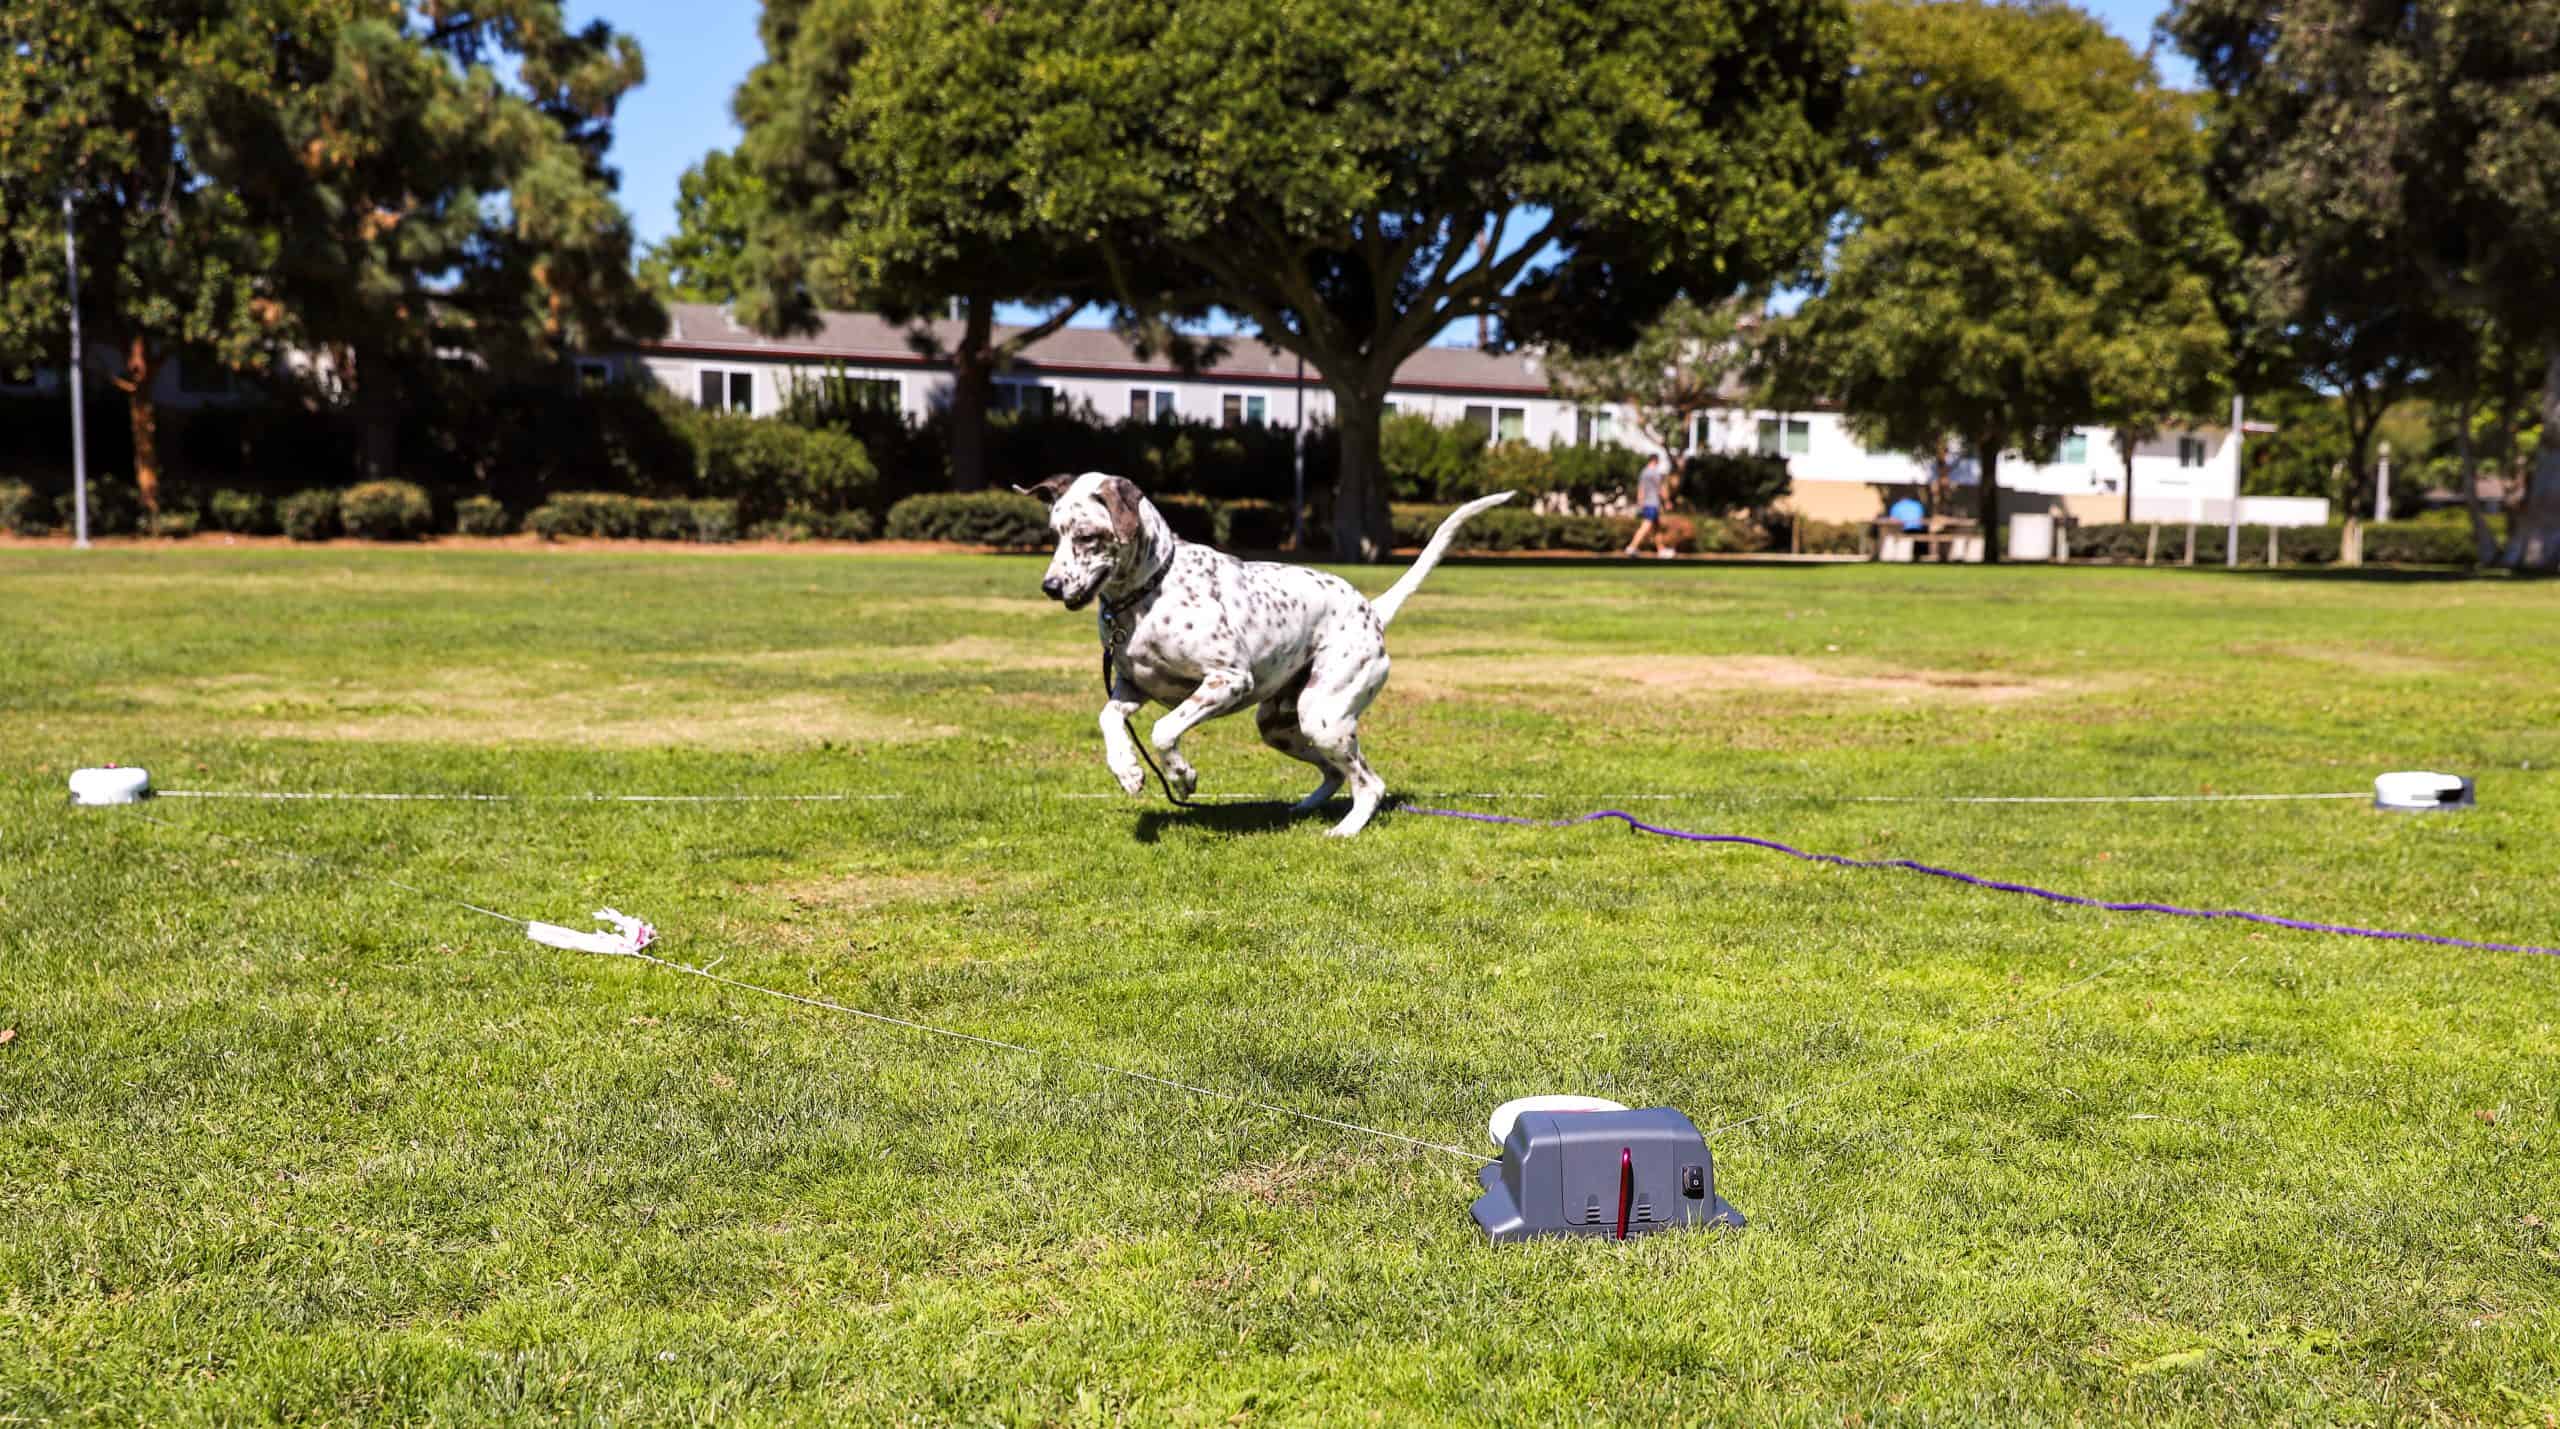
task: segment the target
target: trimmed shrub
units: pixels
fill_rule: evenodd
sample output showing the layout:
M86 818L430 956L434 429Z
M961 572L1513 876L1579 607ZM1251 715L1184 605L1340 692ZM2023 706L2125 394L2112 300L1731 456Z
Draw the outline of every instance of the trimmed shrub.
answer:
M878 475L861 442L839 429L806 429L786 422L732 414L704 413L695 418L696 473L703 494L733 502L741 515L750 520L769 519L798 507L831 517L872 508L879 491Z
M2368 564L2471 566L2478 559L2467 525L2422 521L2368 524L2363 527L2364 558ZM2157 560L2166 565L2186 559L2186 525L2182 522L2154 523L2105 523L2077 527L2069 535L2072 558L2139 562L2143 559L2155 525L2158 531ZM2285 565L2328 565L2339 561L2343 543L2342 525L2277 528L2278 559ZM2196 529L2195 560L2200 564L2223 564L2228 531L2224 525L2199 524ZM2265 565L2269 527L2253 525L2241 527L2238 557L2241 565Z
M1419 413L1399 413L1386 418L1381 432L1382 461L1392 502L1456 502L1480 493L1485 440L1483 433L1465 425L1442 425Z
M1252 550L1276 550L1285 544L1291 533L1290 513L1284 503L1249 499L1219 503L1219 513L1224 523L1222 542L1237 549Z
M52 530L53 504L24 482L0 482L0 526L19 536L40 536Z
M1768 510L1787 494L1791 483L1787 463L1783 457L1737 452L1702 452L1693 454L1683 463L1679 494L1680 503L1690 510L1711 513L1742 512L1755 514Z
M1482 552L1502 552L1550 550L1601 553L1622 550L1639 525L1633 518L1538 513L1507 505L1477 515L1461 530L1455 549ZM1455 508L1446 506L1397 505L1390 508L1398 546L1421 546Z
M339 499L340 523L347 534L361 539L381 541L415 540L428 535L433 527L433 505L425 489L404 481L363 482L342 492Z
M149 534L164 539L185 539L196 533L200 521L199 512L185 509L165 509L149 521Z
M740 526L738 504L733 501L704 499L687 503L692 509L694 534L692 539L705 544L723 544L739 540ZM870 518L866 513L859 513L866 521Z
M805 542L814 538L814 534L805 523L783 520L757 522L746 531L747 539L758 542L793 543Z
M1609 442L1599 445L1556 448L1553 452L1553 475L1550 490L1561 492L1573 507L1587 511L1600 502L1633 500L1645 458L1634 450Z
M511 534L515 526L514 519L502 502L484 495L475 495L458 501L455 508L456 528L460 534L472 536L502 536Z
M324 489L309 489L294 493L277 504L277 516L284 534L297 541L320 541L336 534L340 516L339 493Z
M1865 549L1867 523L1808 520L1799 521L1798 549L1805 554L1857 554ZM2075 553L2078 547L2075 535Z
M646 506L639 498L611 492L576 491L559 493L529 515L526 525L545 540L578 537L629 539L647 534Z
M92 479L88 485L89 511L89 531L93 536L130 534L139 529L143 515L138 490L113 479ZM55 525L61 529L76 530L74 492L65 491L55 499Z
M1035 498L1008 492L928 493L904 499L890 509L885 529L890 540L944 541L1012 549L1035 548L1050 545L1054 540L1045 506Z
M207 523L212 529L239 534L274 534L277 529L274 503L262 493L223 489L214 492L208 500Z

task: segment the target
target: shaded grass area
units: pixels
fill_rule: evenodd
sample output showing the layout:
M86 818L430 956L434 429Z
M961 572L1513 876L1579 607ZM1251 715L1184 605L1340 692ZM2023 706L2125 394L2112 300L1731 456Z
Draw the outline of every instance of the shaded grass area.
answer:
M0 717L0 1158L0 1411L46 1419L1410 1420L2547 1420L2560 1378L2560 962L2119 916L1590 828L1548 833L1390 816L1349 846L1251 808L1186 813L1109 799L1095 744L1091 624L1034 598L1023 560L333 551L0 554ZM2560 590L2518 582L2304 582L2218 572L1650 567L1444 570L1396 626L1398 668L1364 741L1398 789L1546 816L1652 792L1646 817L1865 857L1900 856L2071 890L2507 940L2558 943ZM558 922L610 902L661 924L668 953L755 982L1462 1145L1507 1096L1572 1089L1749 1125L1717 1139L1718 1172L1750 1231L1489 1250L1465 1219L1473 1179L1457 1160L530 944L501 924L382 885L382 875ZM821 805L156 804L139 813L64 809L63 772L115 759L175 787L516 792L853 792L896 796ZM2381 817L2353 803L2014 808L1847 803L1848 794L2341 791L2409 766L2477 773L2483 807L2458 817ZM1301 776L1231 720L1190 741L1208 792L1292 797ZM351 872L322 872L218 836L272 842Z

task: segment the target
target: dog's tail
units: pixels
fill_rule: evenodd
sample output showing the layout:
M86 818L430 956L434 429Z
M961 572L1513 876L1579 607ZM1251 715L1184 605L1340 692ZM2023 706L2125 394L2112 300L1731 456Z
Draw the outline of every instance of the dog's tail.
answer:
M1453 512L1440 526L1409 569L1385 592L1372 602L1382 626L1391 623L1403 603L1419 586L1444 555L1462 524L1477 514L1509 500L1516 493L1505 491L1466 503Z

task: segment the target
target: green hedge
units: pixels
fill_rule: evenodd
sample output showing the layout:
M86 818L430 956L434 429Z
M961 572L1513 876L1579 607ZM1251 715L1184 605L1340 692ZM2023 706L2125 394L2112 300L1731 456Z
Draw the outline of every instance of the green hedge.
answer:
M1556 550L1604 553L1622 550L1639 525L1633 518L1546 514L1510 507L1498 507L1475 516L1462 529L1455 546L1459 550L1500 552ZM1396 539L1399 546L1423 545L1454 510L1453 506L1400 504L1390 508Z
M53 506L25 482L0 482L0 527L20 536L40 536L52 530Z
M340 516L338 492L326 489L311 489L294 493L278 504L277 513L283 533L297 541L319 541L337 534Z
M279 531L274 502L263 493L225 489L213 492L206 506L207 523L212 529L238 534L266 535Z
M426 490L414 484L398 481L360 483L339 494L339 522L346 534L361 539L384 541L417 540L431 533L434 525L434 508Z
M515 529L514 518L503 504L491 497L475 495L457 502L455 506L455 524L457 533L472 536L506 536Z
M2368 524L2363 528L2364 558L2367 564L2467 566L2476 564L2477 553L2467 526L2427 521ZM2156 523L2111 523L2079 526L2068 534L2072 559L2143 561ZM2279 562L2288 565L2326 565L2338 561L2343 541L2342 525L2275 528ZM2227 527L2201 524L2196 527L2195 560L2200 564L2224 564ZM2187 526L2183 523L2157 523L2157 561L2174 564L2185 559ZM2239 565L2265 565L2269 527L2248 524L2240 529Z
M964 493L934 493L911 496L897 503L887 512L886 535L893 540L938 541L1012 549L1042 548L1054 543L1046 505L1036 498L1009 492L985 491Z
M648 539L709 544L736 541L740 531L738 508L734 501L711 499L651 499L610 492L563 492L529 514L524 525L545 541L577 537L603 539Z

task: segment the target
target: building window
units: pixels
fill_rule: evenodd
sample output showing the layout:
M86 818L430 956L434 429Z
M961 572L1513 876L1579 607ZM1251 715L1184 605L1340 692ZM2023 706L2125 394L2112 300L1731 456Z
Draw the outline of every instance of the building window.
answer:
M1613 443L1615 439L1613 413L1603 410L1583 409L1576 414L1576 445L1589 446Z
M1047 386L1030 383L998 382L994 388L994 405L996 410L1042 417L1054 415L1056 410L1056 389Z
M580 359L575 366L580 386L592 388L608 385L614 378L613 366L609 361L594 359Z
M705 410L734 412L751 415L754 410L753 373L745 370L702 368L699 372L699 406Z
M901 403L901 386L897 379L859 378L838 374L826 374L819 379L819 391L822 402L830 411L893 412L899 410Z
M1222 397L1222 424L1226 426L1248 425L1261 426L1267 421L1267 397L1260 395L1231 394Z
M1172 419L1176 413L1176 395L1172 390L1139 388L1131 390L1128 412L1131 421L1164 421Z
M1809 454L1810 446L1810 425L1807 419L1761 419L1758 424L1757 450L1760 455L1772 456Z
M2088 441L2086 435L2075 434L2062 438L2059 449L2059 463L2067 465L2085 465L2088 461Z
M2206 445L2202 439L2194 436L2182 436L2179 441L2179 465L2183 468L2202 468L2206 461Z
M228 396L232 390L232 374L226 367L200 357L182 354L178 360L177 387L182 394L197 396Z
M1472 430L1481 439L1491 441L1495 410L1489 405L1470 405L1465 407L1460 425Z
M1495 440L1502 442L1526 441L1525 409L1516 407L1497 408L1495 416Z

